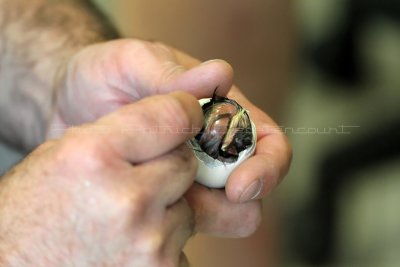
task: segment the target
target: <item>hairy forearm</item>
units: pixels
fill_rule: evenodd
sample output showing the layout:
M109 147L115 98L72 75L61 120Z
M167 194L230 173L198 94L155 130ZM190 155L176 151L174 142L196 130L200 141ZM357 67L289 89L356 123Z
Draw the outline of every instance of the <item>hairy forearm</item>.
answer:
M116 37L116 33L104 18L91 4L88 0L0 0L0 134L0 138L10 144L25 150L30 150L43 141L45 137L49 120L54 106L57 83L63 71L63 67L71 56L83 47L90 44Z

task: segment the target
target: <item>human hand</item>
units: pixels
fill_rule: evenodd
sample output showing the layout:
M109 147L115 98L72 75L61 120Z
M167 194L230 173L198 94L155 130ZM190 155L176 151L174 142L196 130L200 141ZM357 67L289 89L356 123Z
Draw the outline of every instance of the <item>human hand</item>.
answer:
M56 94L57 100L53 118L50 124L49 137L60 136L66 128L95 120L123 106L149 96L168 93L174 91L185 91L199 98L211 96L217 86L218 93L224 95L228 92L232 84L232 70L230 66L222 61L208 62L189 71L185 71L184 67L179 63L173 50L162 44L133 39L122 39L88 46L75 54L60 71L56 84L57 90Z
M149 129L156 125L166 124L178 128L201 127L203 119L201 108L195 98L185 93L174 93L167 95L150 97L126 106L95 122L68 130L62 139L46 142L8 173L0 183L0 265L13 267L20 266L133 266L137 267L160 266L187 266L182 250L187 239L191 236L195 221L191 210L183 196L192 184L196 171L196 162L191 152L183 143L197 133L172 134L165 132L147 132L142 129Z
M197 231L226 236L247 236L255 230L260 222L261 214L260 202L250 200L260 199L275 187L286 173L290 162L291 150L286 138L277 128L276 124L263 112L250 103L233 84L233 70L227 63L221 60L208 61L202 64L197 60L177 50L158 43L126 39L89 46L78 53L70 60L61 79L56 111L49 133L50 137L60 135L66 127L92 121L126 104L148 96L167 93L176 90L187 91L198 98L211 97L216 87L219 95L225 95L236 100L249 111L258 131L256 154L246 161L232 173L226 186L226 194L220 190L211 190L195 184L186 196L195 211L198 223Z

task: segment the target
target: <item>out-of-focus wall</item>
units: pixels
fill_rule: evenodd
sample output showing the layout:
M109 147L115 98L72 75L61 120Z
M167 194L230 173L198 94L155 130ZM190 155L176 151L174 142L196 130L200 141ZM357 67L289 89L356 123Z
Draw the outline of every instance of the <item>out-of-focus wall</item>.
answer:
M324 266L361 266L365 267L386 266L400 266L399 246L400 214L398 210L400 186L400 152L398 138L400 131L400 107L398 103L400 98L400 2L389 0L293 0L301 41L301 60L298 65L296 78L287 108L285 130L295 151L290 173L278 190L280 196L286 248L285 267ZM343 125L346 129L345 134L339 130Z
M114 20L125 36L162 41L181 49L202 60L217 58L225 59L234 66L236 83L249 96L251 100L277 118L287 91L288 85L288 77L293 54L294 43L291 5L289 0L214 1L210 0L196 1L182 1L176 0L164 1L116 0L110 10ZM100 4L107 5L105 1L99 0Z

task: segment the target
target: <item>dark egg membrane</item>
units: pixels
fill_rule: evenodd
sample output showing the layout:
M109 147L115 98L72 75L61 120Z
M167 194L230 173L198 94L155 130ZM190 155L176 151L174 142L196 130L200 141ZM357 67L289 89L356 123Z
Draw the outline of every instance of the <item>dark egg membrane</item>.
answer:
M196 137L196 139L203 151L213 158L226 162L232 162L236 161L240 152L252 145L252 132L250 119L246 111L235 101L227 98L214 95L210 102L203 105L203 110L205 121L203 129Z

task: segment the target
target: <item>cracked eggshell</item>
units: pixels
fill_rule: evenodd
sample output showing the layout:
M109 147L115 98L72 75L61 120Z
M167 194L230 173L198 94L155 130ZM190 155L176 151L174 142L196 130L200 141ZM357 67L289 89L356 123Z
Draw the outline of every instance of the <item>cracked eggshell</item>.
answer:
M196 177L196 181L201 184L211 188L224 188L228 178L234 169L236 168L244 161L254 154L256 146L257 137L256 128L253 122L251 120L251 125L253 138L253 142L251 146L239 153L237 161L230 163L225 163L219 160L213 158L208 155L203 151L193 150L193 152L196 157L198 161L198 168ZM203 105L210 101L212 99L202 99L198 101ZM192 147L195 146L191 143L194 141L189 141Z

